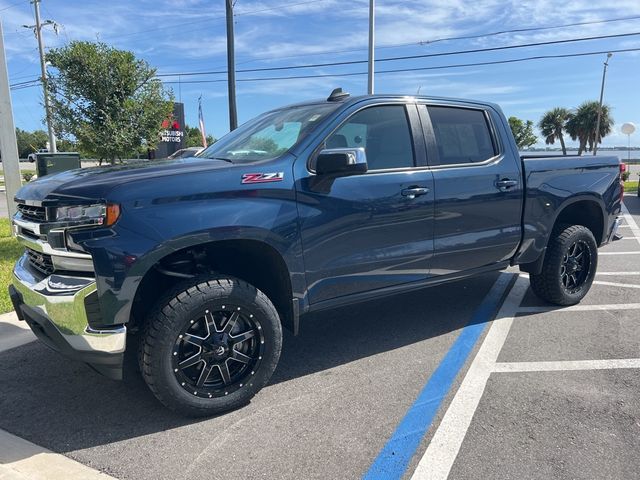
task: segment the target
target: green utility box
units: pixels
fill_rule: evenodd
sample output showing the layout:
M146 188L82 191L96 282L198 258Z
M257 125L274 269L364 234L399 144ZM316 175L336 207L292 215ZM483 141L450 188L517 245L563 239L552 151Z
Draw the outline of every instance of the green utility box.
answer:
M80 154L75 152L61 152L57 153L36 153L36 171L39 179L44 176L79 168L81 167Z

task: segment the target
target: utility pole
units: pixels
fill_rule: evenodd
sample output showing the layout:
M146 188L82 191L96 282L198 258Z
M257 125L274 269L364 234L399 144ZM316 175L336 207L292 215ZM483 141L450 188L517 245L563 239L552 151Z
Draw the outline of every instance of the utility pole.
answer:
M226 0L226 20L227 42L227 60L228 82L229 121L231 131L237 129L237 110L236 106L235 77L235 64L234 41L233 8L232 0Z
M593 155L596 156L599 142L600 140L600 128L602 112L603 102L603 98L605 82L606 73L609 59L612 57L612 53L607 53L607 58L604 64L603 75L602 79L600 97L596 128L595 137L595 142L593 151Z
M6 197L9 214L11 218L16 212L16 207L13 199L21 186L18 153L13 117L10 91L1 20L0 21L0 152L4 169L4 176L6 188Z
M53 153L57 152L56 140L52 125L52 119L50 101L48 93L48 85L45 60L44 46L42 36L42 26L52 25L57 34L57 24L51 20L47 20L43 23L41 23L40 16L40 11L39 4L41 0L32 0L35 10L35 16L36 24L31 26L23 25L23 27L34 30L38 43L41 68L41 78L43 89L45 110L49 141L49 151Z
M375 0L369 0L369 40L368 63L368 94L370 95L374 94L374 68L375 32Z

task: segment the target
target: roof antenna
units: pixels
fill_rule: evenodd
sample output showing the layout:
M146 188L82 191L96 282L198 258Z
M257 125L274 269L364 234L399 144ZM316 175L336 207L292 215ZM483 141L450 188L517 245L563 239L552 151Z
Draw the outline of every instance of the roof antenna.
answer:
M345 98L350 96L350 94L346 92L343 92L342 88L338 87L333 90L330 95L327 99L327 101L339 101L344 99Z

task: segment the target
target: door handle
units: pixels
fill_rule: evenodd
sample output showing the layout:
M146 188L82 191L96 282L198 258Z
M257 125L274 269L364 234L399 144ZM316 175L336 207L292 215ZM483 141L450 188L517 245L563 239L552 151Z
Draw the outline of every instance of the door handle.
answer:
M503 179L496 182L496 185L499 190L505 192L503 191L508 191L511 187L515 187L519 184L519 180Z
M423 187L409 187L411 188L402 189L401 194L409 199L413 199L417 197L418 196L425 195L430 192L429 188Z

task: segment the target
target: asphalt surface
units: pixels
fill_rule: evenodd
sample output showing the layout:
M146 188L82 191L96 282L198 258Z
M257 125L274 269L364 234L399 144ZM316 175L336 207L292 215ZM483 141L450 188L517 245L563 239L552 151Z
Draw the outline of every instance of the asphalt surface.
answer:
M306 319L300 336L286 335L281 362L270 384L245 408L212 419L185 420L160 406L140 379L133 375L125 382L111 382L82 365L68 361L35 342L0 353L0 428L122 479L332 478L353 479L364 475L468 322L479 309L499 274L490 274L460 282L328 312ZM491 373L449 474L450 479L637 479L640 468L640 371L632 368ZM639 309L585 311L554 310L541 313L518 313L497 358L503 364L640 358ZM596 281L626 285L595 284L581 306L639 304L640 275L622 275L618 272L640 272L640 255L619 252L640 252L640 241L628 238L601 249L598 272L617 275L598 275ZM407 468L404 478L410 478L429 446L491 326L487 325L450 389ZM628 195L625 202L640 225L640 199ZM529 291L522 301L521 308L546 306ZM628 236L633 230L625 226L620 232Z

